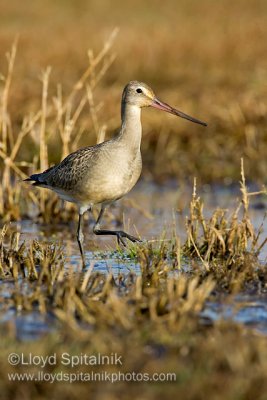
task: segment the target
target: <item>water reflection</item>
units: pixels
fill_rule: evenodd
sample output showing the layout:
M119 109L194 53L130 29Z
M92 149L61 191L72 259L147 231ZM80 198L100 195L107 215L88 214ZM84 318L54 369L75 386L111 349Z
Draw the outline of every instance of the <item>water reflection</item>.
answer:
M144 240L158 240L164 230L166 238L170 238L175 230L182 243L185 238L185 216L188 215L192 189L188 187L179 188L175 182L160 186L143 181L139 183L131 193L118 203L113 211L124 215L125 230L136 235L135 229ZM267 298L242 295L236 297L232 304L216 303L207 302L205 310L201 314L201 318L216 321L220 319L230 319L252 327L267 335ZM122 256L115 251L116 243L113 237L97 237L92 234L92 225L89 219L87 230L85 225L86 245L86 257L89 265L94 263L94 271L106 274L112 272L115 278L120 274L140 273L140 266L133 261ZM81 266L79 253L75 238L76 229L75 222L51 227L45 224L39 225L29 221L23 221L19 223L12 223L13 229L21 231L21 240L29 241L35 239L64 243L66 258L66 274L68 269L79 270ZM0 306L0 321L5 322L9 321L14 324L17 337L22 340L32 340L55 328L55 319L50 315L42 315L37 311L19 313L13 309L7 308L8 300L12 295L14 282L3 281L1 285L0 293L2 300ZM226 187L215 187L205 186L199 194L204 201L205 207L205 215L209 217L217 207L229 210L230 215L237 206L240 195L238 186ZM262 225L262 238L267 237L267 222L263 221L266 210L266 199L252 197L250 215L253 226L256 230ZM261 251L260 257L265 263L267 259L267 245ZM20 290L28 292L29 288L27 283L20 282ZM184 262L185 272L189 266ZM114 223L111 219L110 224Z

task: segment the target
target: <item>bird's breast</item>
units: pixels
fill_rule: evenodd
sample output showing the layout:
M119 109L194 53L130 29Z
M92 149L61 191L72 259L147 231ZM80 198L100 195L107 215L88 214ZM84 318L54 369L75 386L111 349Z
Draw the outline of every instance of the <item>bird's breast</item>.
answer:
M142 167L142 161L140 152L134 155L128 155L124 151L115 157L113 156L111 160L107 157L97 165L101 167L91 169L85 178L81 187L81 191L94 203L110 202L119 199L131 190L136 183L140 176Z

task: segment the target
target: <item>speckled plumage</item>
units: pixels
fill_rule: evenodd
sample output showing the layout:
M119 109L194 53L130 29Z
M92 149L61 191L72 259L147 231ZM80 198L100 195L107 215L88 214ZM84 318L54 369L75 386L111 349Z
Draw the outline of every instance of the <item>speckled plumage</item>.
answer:
M33 175L29 178L35 181L36 186L48 188L56 192L63 199L77 203L81 207L85 207L104 202L109 203L120 198L129 191L134 186L140 175L142 166L140 149L132 152L125 148L118 138L107 141L98 145L84 148L68 155L62 162L42 173Z

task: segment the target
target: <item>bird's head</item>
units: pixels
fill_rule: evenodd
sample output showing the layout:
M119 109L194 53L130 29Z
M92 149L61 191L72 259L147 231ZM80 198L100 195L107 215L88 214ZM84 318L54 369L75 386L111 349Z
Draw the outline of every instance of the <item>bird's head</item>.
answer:
M142 82L135 81L131 81L125 86L122 97L122 102L137 106L141 108L144 107L150 106L153 101L155 97L155 95L153 91L149 86Z
M195 123L200 124L207 127L207 124L178 110L163 102L158 99L155 95L153 91L149 86L142 82L134 81L130 81L125 87L123 92L122 99L122 104L124 105L127 103L141 108L150 106L158 109L175 115L188 120Z

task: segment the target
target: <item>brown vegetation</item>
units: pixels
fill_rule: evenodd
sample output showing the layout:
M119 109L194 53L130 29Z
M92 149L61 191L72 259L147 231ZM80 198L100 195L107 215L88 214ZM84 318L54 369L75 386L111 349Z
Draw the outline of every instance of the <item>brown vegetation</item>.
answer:
M88 102L84 105L85 114L68 125L77 146L96 143L95 131L107 128L107 136L111 136L120 124L119 104L122 87L131 79L143 80L154 88L158 96L185 111L208 122L210 127L204 131L195 126L168 116L159 115L151 110L144 113L144 131L143 150L145 173L157 177L175 176L181 179L195 175L203 181L237 180L239 173L239 161L242 156L248 168L248 178L260 182L265 181L266 161L266 70L267 66L266 29L266 5L264 0L237 2L233 5L231 1L215 2L206 0L200 4L196 1L168 1L168 7L160 1L145 4L140 0L125 4L120 1L70 1L63 3L48 1L44 4L38 1L33 5L27 2L22 9L18 1L14 0L2 6L6 29L0 40L0 71L6 76L5 55L18 33L18 50L8 104L8 119L15 138L21 129L22 120L28 115L37 116L41 103L40 75L50 65L52 69L49 77L46 133L50 147L49 164L58 161L62 154L62 145L59 141L62 126L50 122L51 108L60 108L60 98L64 102L86 67L88 57L92 62L116 25L120 29L113 47L116 57L107 74L102 77L94 93L94 107L98 120L93 122L89 117ZM38 142L40 127L36 120L37 128L32 127L24 148L18 155L18 160L31 162L37 151L34 143ZM78 105L76 100L68 111L71 121ZM59 115L62 124L68 123L68 115ZM79 142L80 132L86 132ZM87 83L93 80L92 73ZM53 104L52 96L58 100Z
M181 181L196 176L198 182L233 182L239 179L241 158L241 198L233 214L218 208L208 218L195 184L185 227L187 237L183 244L175 231L171 238L132 246L123 252L124 260L136 263L136 272L115 276L94 271L94 262L83 271L66 260L66 248L51 241L22 242L18 232L12 232L8 224L3 226L0 235L1 316L13 311L16 317L35 313L52 319L55 330L30 343L19 341L17 324L10 317L1 323L0 390L3 399L50 398L78 399L91 397L95 399L164 399L173 398L190 399L265 400L267 391L266 336L239 324L220 319L216 321L200 316L208 301L233 305L236 293L253 293L264 297L267 285L266 262L258 259L267 240L252 225L249 212L250 197L267 191L251 193L247 190L243 162L244 158L247 178L262 186L266 183L267 125L266 93L267 49L267 6L265 1L193 1L146 2L139 0L133 2L85 0L23 2L13 0L1 5L2 31L0 38L0 183L0 219L5 222L27 218L47 223L72 220L74 208L70 205L63 210L56 196L25 185L21 181L32 171L44 169L78 147L99 142L112 135L120 124L119 109L122 87L131 79L143 80L152 86L159 97L186 112L207 121L209 125L205 131L185 122L147 110L143 116L144 128L143 149L144 177L163 180L170 176ZM11 382L7 380L7 372L37 372L37 367L12 366L7 363L8 354L15 351L43 355L115 353L123 356L123 367L107 367L108 372L175 372L175 383L120 382L112 384L94 381L82 383ZM57 365L44 368L45 372L78 372ZM97 366L92 371L101 372L104 368ZM88 368L81 366L80 371L87 372Z

